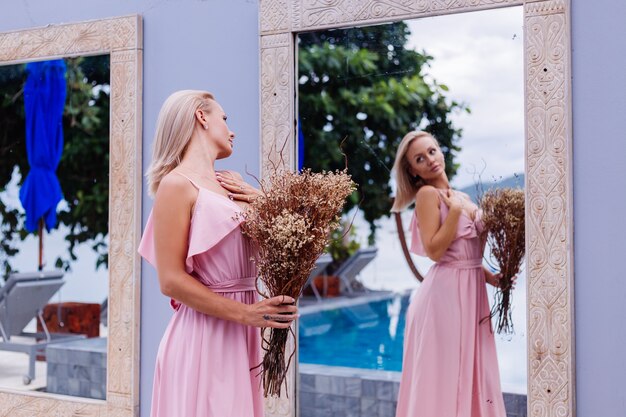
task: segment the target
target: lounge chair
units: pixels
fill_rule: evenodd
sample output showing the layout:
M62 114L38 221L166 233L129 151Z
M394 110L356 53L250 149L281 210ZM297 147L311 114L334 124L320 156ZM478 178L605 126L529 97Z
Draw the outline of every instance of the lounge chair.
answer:
M100 314L100 323L102 323L106 328L108 325L108 296L102 303L100 308L101 313Z
M322 297L320 294L313 281L315 277L323 273L328 265L333 261L331 254L322 254L317 260L314 268L311 272L308 279L307 283L305 284L305 288L310 286L317 300L321 301Z
M319 336L327 333L332 327L332 316L330 316L324 311L319 311L303 315L299 320L299 333L301 337Z
M379 322L379 316L372 308L369 303L360 304L343 308L342 313L356 326L361 329L366 328L377 326Z
M377 248L373 247L369 247L364 249L360 249L344 262L340 266L333 274L339 277L343 288L349 293L353 293L356 286L363 288L363 286L356 280L356 276L376 257L377 252Z
M28 385L35 377L35 362L37 354L44 354L46 345L52 342L75 339L85 337L80 335L50 334L42 316L42 309L64 283L62 271L45 271L47 272L18 273L10 275L4 286L0 287L0 350L28 353L29 357L29 371L23 378L24 385ZM33 318L37 318L41 324L44 332L27 333L23 330ZM19 336L33 338L31 343L11 340L11 336Z

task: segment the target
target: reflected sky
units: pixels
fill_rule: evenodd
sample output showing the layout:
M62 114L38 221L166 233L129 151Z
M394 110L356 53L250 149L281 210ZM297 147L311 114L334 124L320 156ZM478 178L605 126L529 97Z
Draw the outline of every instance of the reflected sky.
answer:
M456 125L463 128L463 136L460 142L462 149L458 154L457 160L461 166L451 185L460 188L476 183L476 172L482 172L481 177L484 181L504 178L524 171L524 156L523 11L521 7L514 7L485 11L419 19L407 22L412 34L407 45L419 51L425 50L433 59L428 73L435 79L446 84L450 89L450 96L458 101L467 103L471 109L471 115L463 112L450 116Z

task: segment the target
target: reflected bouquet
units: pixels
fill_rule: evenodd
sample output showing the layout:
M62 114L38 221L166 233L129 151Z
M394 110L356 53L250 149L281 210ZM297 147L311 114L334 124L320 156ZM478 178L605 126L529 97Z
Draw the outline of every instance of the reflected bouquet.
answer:
M480 204L483 214L484 232L491 251L491 256L496 263L501 275L499 286L496 290L494 304L488 318L496 317L495 329L499 333L511 334L514 330L511 316L512 286L514 277L519 273L525 253L525 200L523 189L502 188L487 191L480 200Z
M276 172L261 183L262 195L250 204L243 214L242 232L254 242L257 249L256 261L259 276L256 287L262 296L267 298L279 295L286 295L298 299L318 258L326 247L332 230L337 227L345 200L356 188L346 170L333 172L314 173L306 169L299 172L285 170ZM296 337L292 329L273 329L262 329L264 357L260 365L265 396L279 394L293 355L285 358L286 345L289 336Z

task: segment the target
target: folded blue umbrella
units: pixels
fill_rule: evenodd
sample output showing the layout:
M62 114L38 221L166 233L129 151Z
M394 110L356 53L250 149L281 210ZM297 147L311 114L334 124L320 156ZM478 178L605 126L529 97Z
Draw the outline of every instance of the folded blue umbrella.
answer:
M66 66L64 60L54 60L26 64L27 77L24 88L24 94L26 129L26 148L30 169L19 193L19 197L26 214L25 228L31 232L37 231L39 220L43 217L47 231L57 226L57 219L56 207L63 198L60 184L56 172L63 150L63 133L62 118L66 96L66 85L65 78Z
M304 166L305 148L304 150L305 145L304 134L303 135L302 123L300 117L298 117L298 156L297 163L298 171L301 171Z

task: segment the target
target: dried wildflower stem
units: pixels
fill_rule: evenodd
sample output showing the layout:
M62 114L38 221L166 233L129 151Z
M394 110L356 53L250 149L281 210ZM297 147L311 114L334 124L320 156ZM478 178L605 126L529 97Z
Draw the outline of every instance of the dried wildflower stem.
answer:
M504 188L488 191L481 199L480 205L483 211L484 231L487 235L487 241L490 247L492 256L498 265L501 276L500 284L494 295L494 304L491 310L489 318L497 317L495 327L498 333L512 334L514 330L511 313L512 289L512 279L519 273L525 253L525 207L524 192L520 189Z
M255 200L242 215L245 221L242 225L242 231L254 242L257 249L256 262L260 280L264 288L263 292L259 291L263 297L286 295L298 299L311 271L328 242L330 231L337 227L345 200L355 189L355 185L346 171L314 173L305 169L301 173L284 170L280 170L271 175L268 180L261 182L262 196ZM263 339L264 356L261 368L265 396L272 395L280 395L280 390L293 356L285 357L286 344L290 335L295 338L292 329L270 329L268 337Z

